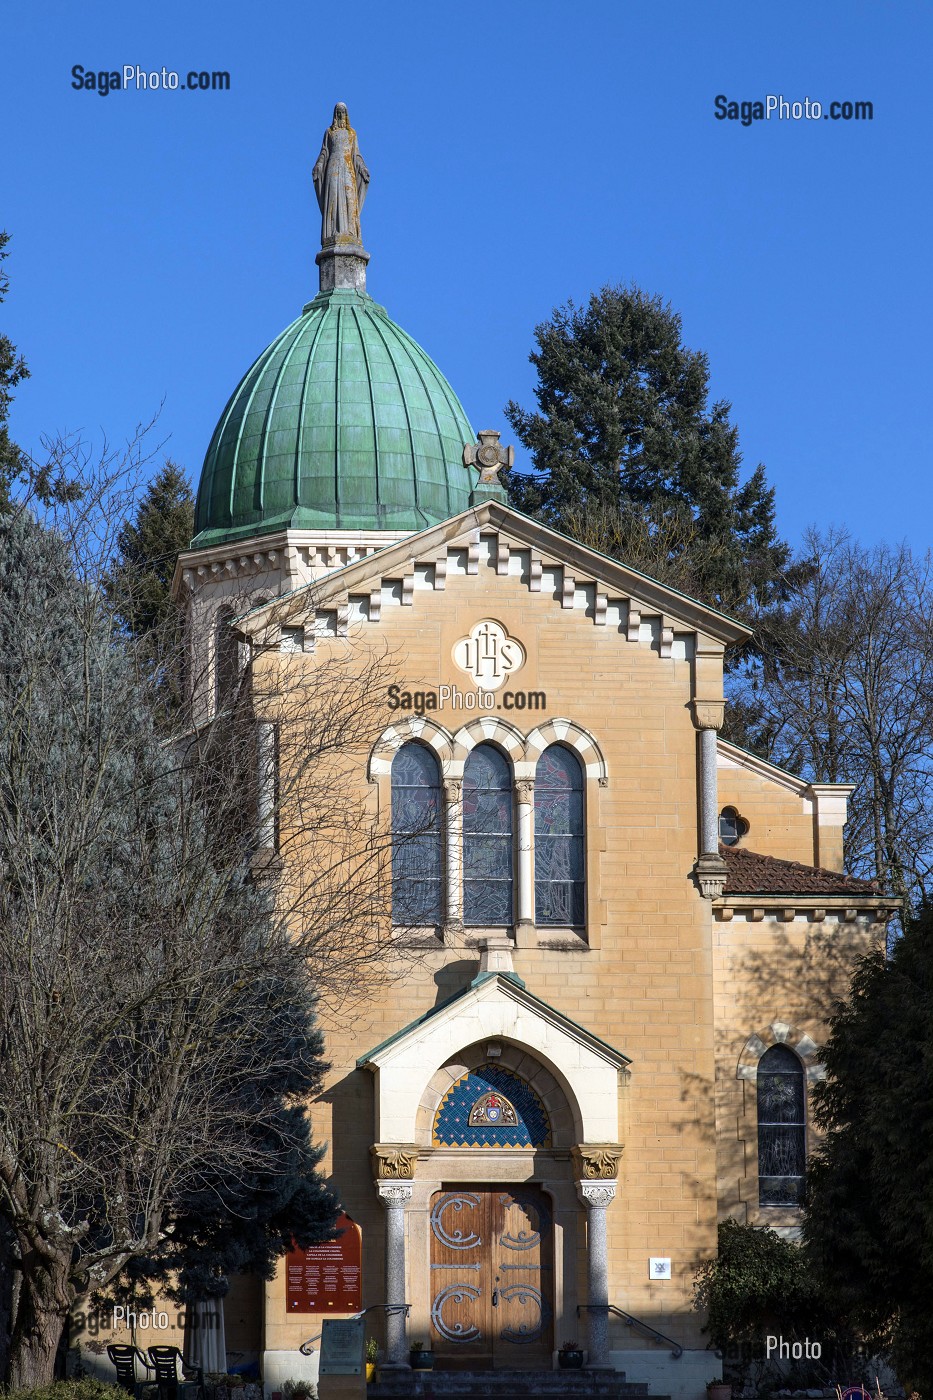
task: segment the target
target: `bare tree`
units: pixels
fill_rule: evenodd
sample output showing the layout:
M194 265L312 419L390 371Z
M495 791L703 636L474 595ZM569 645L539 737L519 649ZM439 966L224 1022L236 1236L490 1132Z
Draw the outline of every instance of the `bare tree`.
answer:
M687 506L656 502L641 504L631 501L618 504L602 500L589 500L565 506L561 524L569 535L601 553L623 560L627 565L679 591L703 600L731 614L744 615L747 611L748 581L743 575L734 589L714 598L709 596L709 580L715 577L721 586L729 580L730 542L707 534Z
M76 1296L113 1287L130 1272L156 1278L217 1246L258 1179L269 1195L268 1216L246 1259L260 1268L286 1247L296 1214L277 1205L277 1188L299 1175L305 1242L327 1236L335 1204L317 1177L305 1106L323 1071L322 1044L313 1022L321 993L332 1009L379 977L400 974L388 916L388 849L358 779L381 714L369 698L387 685L390 658L357 645L312 660L260 645L237 672L227 701L211 724L193 728L182 709L155 722L151 687L102 602L107 545L129 505L120 473L104 471L91 487L53 502L43 524L25 503L0 513L0 1096L0 1217L12 1229L15 1281L9 1378L15 1387L49 1381L64 1322Z
M785 616L763 641L764 660L754 661L732 681L732 694L757 717L761 747L777 764L821 782L854 782L847 838L850 868L856 873L878 878L911 909L917 907L929 882L933 853L933 563L929 555L917 558L906 546L863 548L843 533L810 531L805 540L802 562Z

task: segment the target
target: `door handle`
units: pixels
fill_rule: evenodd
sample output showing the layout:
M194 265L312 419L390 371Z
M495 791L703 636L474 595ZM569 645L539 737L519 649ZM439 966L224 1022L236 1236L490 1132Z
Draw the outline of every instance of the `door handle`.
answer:
M493 1307L498 1307L499 1303L499 1290L497 1286L493 1290L491 1302ZM496 1286L499 1282L499 1276L496 1276Z

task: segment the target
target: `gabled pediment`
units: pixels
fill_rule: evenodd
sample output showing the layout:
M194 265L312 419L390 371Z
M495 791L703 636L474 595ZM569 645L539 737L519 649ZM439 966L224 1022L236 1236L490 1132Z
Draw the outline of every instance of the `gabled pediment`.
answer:
M271 628L309 628L322 634L344 635L353 622L379 623L384 605L414 606L419 590L443 591L453 576L479 577L484 573L520 578L531 593L548 593L560 609L586 613L596 626L616 626L632 641L653 641L662 655L670 655L675 634L700 634L721 647L751 635L745 626L625 565L592 550L498 502L491 501L390 545L243 615L236 624L247 636L260 637Z
M425 1089L435 1072L466 1047L485 1040L505 1041L524 1050L542 1063L559 1082L566 1095L581 1142L614 1142L618 1140L618 1073L630 1063L628 1057L526 989L523 982L512 973L482 972L470 986L408 1025L357 1060L357 1067L370 1070L376 1077L376 1133L385 1142L414 1142L416 1116Z

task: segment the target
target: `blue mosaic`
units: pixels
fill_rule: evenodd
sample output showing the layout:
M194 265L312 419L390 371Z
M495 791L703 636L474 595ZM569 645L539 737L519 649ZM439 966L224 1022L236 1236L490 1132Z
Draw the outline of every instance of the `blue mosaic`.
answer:
M550 1145L550 1126L547 1113L539 1097L524 1080L495 1064L484 1064L456 1082L442 1099L435 1118L432 1139L435 1146L460 1147L542 1147ZM495 1098L500 1094L505 1100L504 1111L496 1112ZM492 1094L494 1099L493 1112L489 1113L488 1098ZM477 1116L487 1121L478 1123ZM500 1121L489 1121L496 1116Z

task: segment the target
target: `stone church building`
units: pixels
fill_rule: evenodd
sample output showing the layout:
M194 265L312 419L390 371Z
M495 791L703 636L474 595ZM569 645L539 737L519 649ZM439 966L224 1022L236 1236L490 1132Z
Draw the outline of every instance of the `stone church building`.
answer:
M718 1367L692 1303L694 1270L715 1254L717 1222L729 1216L794 1234L801 1221L811 1085L820 1077L825 1008L844 990L853 958L882 935L890 906L874 886L843 874L848 787L808 783L722 740L724 649L747 634L739 623L510 509L498 474L511 458L494 432L476 432L439 367L368 293L358 214L369 179L345 112L338 109L314 174L323 216L319 292L249 368L220 416L200 477L195 538L178 563L175 592L186 610L203 720L222 697L225 672L252 642L280 667L281 702L330 658L375 645L392 657L395 682L366 701L382 718L355 781L378 830L393 835L392 931L404 977L375 982L365 1012L327 1025L328 1087L312 1107L315 1139L328 1149L322 1167L362 1237L362 1305L411 1305L371 1316L387 1362L406 1367L413 1338L431 1347L440 1370L552 1369L561 1344L578 1338L590 1368L616 1369L654 1393L698 1399ZM244 1311L238 1345L259 1355L268 1392L315 1366L296 1350L321 1319L289 1312L285 1266Z

